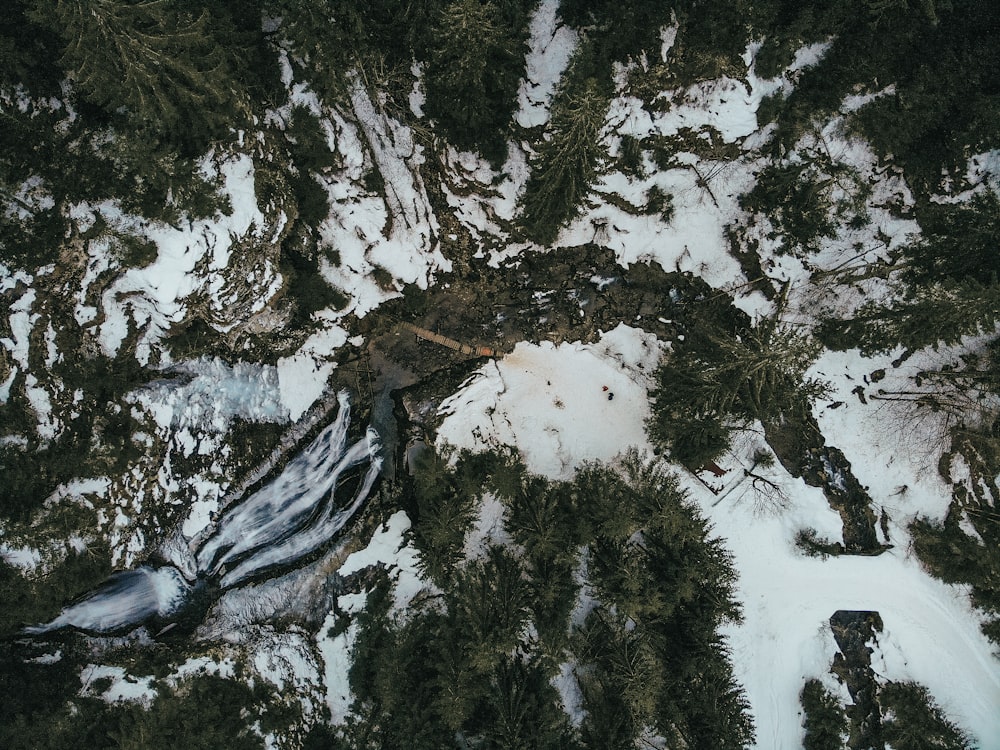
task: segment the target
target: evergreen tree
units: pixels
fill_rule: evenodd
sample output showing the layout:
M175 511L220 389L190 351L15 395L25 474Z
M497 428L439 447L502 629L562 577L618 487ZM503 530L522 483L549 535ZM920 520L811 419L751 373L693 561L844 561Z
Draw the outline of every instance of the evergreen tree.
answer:
M800 700L804 714L803 722L805 729L803 744L804 750L839 750L843 749L848 727L847 717L839 701L816 679L811 679L806 682L800 695Z
M595 76L583 77L581 72L591 61L586 58L594 52L585 44L580 48L553 103L548 136L531 162L532 172L521 200L523 208L522 223L529 237L542 244L552 243L562 226L577 215L594 179L605 153L600 137L611 96Z
M926 688L914 682L887 683L879 692L879 698L884 714L882 729L885 742L895 750L924 750L929 747L938 750L970 750L972 744L963 731L953 722L948 719L934 702Z
M232 29L217 29L216 19L206 7L199 11L178 0L142 0L133 3L116 0L33 0L32 19L49 26L61 34L66 43L61 62L85 97L112 112L124 106L136 126L158 133L166 133L184 141L196 137L216 137L245 116L246 92L238 83L239 49L234 47Z
M935 523L925 518L916 519L910 526L916 552L923 565L935 576L948 583L964 584L969 587L972 602L987 614L989 620L982 629L995 643L1000 643L1000 521L1000 517L995 506L966 501L965 503L953 502L942 524ZM963 517L976 533L967 533L962 526ZM988 475L991 481L997 474Z
M966 202L955 205L928 204L919 208L917 217L921 227L921 237L901 248L905 260L900 271L900 276L907 289L913 292L923 284L950 281L956 282L969 281L986 286L1000 282L1000 196L989 190L975 195Z
M861 306L852 318L844 320L825 319L817 329L817 335L828 347L841 350L856 347L865 355L891 351L899 345L912 350L943 344L949 345L959 343L963 337L993 331L1000 320L1000 285L984 285L972 279L959 281L930 282L915 288L909 296L889 304L869 302Z
M504 654L512 652L519 642L522 629L528 620L530 612L529 588L518 561L502 547L490 547L485 560L473 562L459 572L452 596L449 601L449 609L461 634L461 641L468 650L468 660L481 672L488 672Z
M516 101L518 83L523 74L524 60L524 13L512 19L503 17L495 3L488 0L453 0L443 10L433 32L434 43L431 49L425 78L427 114L436 120L452 143L462 149L480 148L493 162L501 162L506 154L505 136Z
M728 447L731 429L726 423L773 419L786 410L800 408L807 400L823 393L826 385L804 375L820 350L818 344L809 337L773 319L765 319L756 326L727 330L708 321L699 321L664 359L657 371L657 385L652 394L655 400L647 428L652 439L667 448L678 461L694 468L715 459Z
M449 579L461 557L465 534L474 519L473 509L479 494L460 484L459 479L461 472L450 471L445 460L432 450L423 453L417 463L413 491L416 507L414 531L414 541L421 553L420 562L425 573L437 582L442 583Z
M525 747L534 750L570 750L575 746L565 714L559 704L559 698L538 658L526 658L516 655L501 660L490 676L488 694L486 700L487 714L481 734L484 747L499 750L520 750Z
M903 257L897 268L897 299L891 303L867 302L849 320L825 320L817 332L831 348L858 348L866 354L888 351L900 345L910 349L957 343L965 336L993 331L1000 320L1000 219L1000 197L988 190L975 196L965 204L943 206L930 204L921 208L918 214L923 231L922 237L900 249Z

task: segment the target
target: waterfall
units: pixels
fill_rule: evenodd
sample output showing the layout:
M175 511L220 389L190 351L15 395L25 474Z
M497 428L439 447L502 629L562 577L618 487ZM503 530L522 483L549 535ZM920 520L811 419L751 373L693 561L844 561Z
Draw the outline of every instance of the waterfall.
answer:
M286 465L281 473L240 504L224 513L211 533L194 552L198 579L214 583L223 590L240 584L271 569L288 566L316 551L334 537L362 507L377 479L382 465L377 432L370 427L363 438L348 446L350 404L347 392L338 395L340 409L334 422L322 430L313 442ZM167 618L180 612L190 601L195 588L173 564L155 568L148 566L117 573L76 603L69 605L51 622L24 628L25 634L40 634L67 627L99 633L120 631L137 626L154 617ZM338 496L355 484L353 495L346 503ZM367 468L359 478L356 469L367 462Z

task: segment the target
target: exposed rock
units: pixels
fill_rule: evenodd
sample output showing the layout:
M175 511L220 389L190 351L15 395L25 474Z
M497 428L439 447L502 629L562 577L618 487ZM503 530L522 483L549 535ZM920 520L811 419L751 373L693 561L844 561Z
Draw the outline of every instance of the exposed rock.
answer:
M850 722L850 735L846 746L851 750L885 750L881 729L881 711L878 700L879 687L871 666L872 647L868 645L876 640L876 634L882 631L883 625L879 612L838 610L830 619L830 624L840 652L835 655L831 670L846 686L854 704L846 708Z

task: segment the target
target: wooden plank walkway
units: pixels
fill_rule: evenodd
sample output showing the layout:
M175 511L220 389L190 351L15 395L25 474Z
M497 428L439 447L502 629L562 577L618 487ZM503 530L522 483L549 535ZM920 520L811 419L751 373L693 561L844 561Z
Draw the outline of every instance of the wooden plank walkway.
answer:
M403 328L411 332L419 338L425 340L450 348L463 354L485 357L495 357L496 353L494 349L484 346L471 346L404 321L400 323Z

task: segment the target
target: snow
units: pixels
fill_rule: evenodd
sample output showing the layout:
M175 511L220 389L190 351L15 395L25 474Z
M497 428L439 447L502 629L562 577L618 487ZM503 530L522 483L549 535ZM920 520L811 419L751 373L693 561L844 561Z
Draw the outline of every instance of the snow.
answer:
M441 254L436 238L438 228L418 167L423 162L422 147L415 143L411 129L385 113L379 101L373 100L360 75L353 73L349 93L356 126L333 112L338 134L338 147L344 157L347 172L344 179L327 182L332 215L321 227L324 243L336 250L340 258L339 264L324 263L321 270L329 282L349 295L351 302L348 311L363 316L386 300L398 295L402 284L413 284L426 289L437 271L451 271L451 263ZM384 196L368 192L360 183L371 169L377 170L385 185ZM385 269L394 281L394 289L382 289L371 275L377 267Z
M32 313L31 310L36 298L35 290L29 288L13 303L8 307L10 314L8 319L11 336L0 338L0 343L23 370L28 369L29 339L32 328L41 316L37 313Z
M895 458L893 446L881 440L887 430L867 431L882 415L874 406L861 419L857 409L820 411L820 421L831 443L845 450L877 501L905 515L893 520L893 549L877 557L807 557L793 544L797 530L816 527L821 536L839 538L839 521L820 491L786 475L779 465L767 471L789 497L785 504L771 507L756 502L748 483L732 483L761 442L753 432L740 440L723 463L730 469L730 492L717 496L684 472L679 477L732 554L739 577L736 592L745 621L724 627L737 678L744 685L757 728L757 747L778 750L800 749L803 733L798 696L806 678L827 676L836 648L828 623L836 609L877 610L885 623L874 668L881 680L915 680L927 686L953 719L976 737L984 750L1000 747L1000 669L992 646L979 630L981 618L970 609L964 588L944 584L928 575L908 550L904 522L916 512L941 512L948 495L929 467ZM583 460L608 460L632 444L650 450L643 431L646 374L654 368L660 349L645 333L621 326L594 344L518 344L512 355L483 367L444 404L438 442L480 451L499 444L517 447L531 471L566 480ZM816 369L833 378L844 368L859 366L829 355ZM573 705L564 664L554 682L571 711ZM912 489L904 502L890 498L897 482L908 480ZM603 384L616 393L614 402L604 401ZM585 591L580 606L587 607Z
M394 610L401 611L426 584L419 577L417 549L404 537L412 523L404 511L397 511L376 530L366 547L348 556L338 570L338 575L347 576L370 566L381 565L387 568L394 583ZM337 624L339 616L334 612L329 612L316 637L317 647L322 658L326 699L333 725L342 724L347 718L352 700L349 682L349 673L352 658L351 650L358 633L358 623L353 619L348 627L332 638L330 632ZM361 611L367 598L367 593L341 595L338 599L338 605L343 612L349 613Z
M219 307L217 295L225 285L224 273L230 260L230 249L238 240L248 237L262 237L268 222L256 205L253 161L249 156L240 154L226 159L217 165L211 155L202 162L202 170L208 177L219 176L222 182L221 192L228 198L232 208L231 213L189 223L187 227L154 224L122 214L116 205L108 203L93 207L111 227L121 232L138 234L154 242L159 250L156 260L146 267L126 269L102 294L102 308L106 317L99 330L100 344L108 356L114 356L128 332L130 325L150 323L149 330L143 332L137 352L140 361L146 361L154 344L170 326L183 320L187 312L187 301L199 293L208 294L215 308ZM261 280L263 287L245 298L252 301L252 311L261 309L276 289L277 280L270 273ZM77 315L85 314L85 307L77 307ZM207 272L195 272L201 263Z
M571 723L577 727L581 725L586 713L583 707L583 695L575 674L575 664L568 662L563 662L559 667L559 673L551 679L551 683L556 689L559 694L563 710L569 715Z
M20 569L26 572L36 569L41 562L41 552L36 548L25 546L9 546L4 543L0 543L0 556L6 564Z
M294 354L278 359L277 374L281 401L293 422L298 420L324 393L331 374L336 365L332 360L335 351L347 343L348 337L345 329L326 319L322 319L320 330L312 334Z
M836 686L828 670L836 647L827 621L836 609L875 609L886 623L872 659L880 680L918 680L985 749L1000 748L1000 673L994 647L983 637L965 590L930 578L910 551L907 525L915 516L944 517L951 492L935 470L942 428L933 414L913 428L907 406L877 401L877 391L912 388L911 375L929 363L922 353L893 369L890 355L865 360L855 352L824 352L809 373L832 383L831 395L814 410L828 442L842 449L888 522L891 550L877 557L809 558L794 546L795 533L807 527L836 542L842 526L820 491L792 478L778 465L754 469L776 484L787 500L763 500L740 471L763 444L758 431L741 438L723 462L730 471L718 496L683 473L681 479L734 556L745 621L725 628L738 678L746 688L761 748L799 748L802 733L798 694L807 677ZM212 454L233 418L275 423L298 420L323 395L336 364L334 354L348 342L346 315L362 317L412 283L425 289L452 266L439 247L439 227L420 170L426 155L409 127L391 115L379 93L354 73L343 110L326 108L281 52L279 62L288 102L265 115L265 123L281 128L296 105L317 115L341 163L318 177L328 193L331 214L321 227L323 276L348 296L346 309L315 314L316 331L294 352L267 366L202 359L168 369L186 379L156 381L128 397L179 455ZM798 72L820 60L829 43L800 48L791 67L774 79L760 79L753 66L756 44L746 49L746 79L723 78L665 92L652 104L632 96L623 67L602 138L613 155L625 135L647 140L694 132L706 147L672 154L665 169L647 163L648 177L605 171L595 183L584 213L561 232L557 244L577 248L593 241L612 250L621 267L643 262L699 275L715 288L736 290L738 306L756 316L772 309L760 294L739 292L746 277L729 252L728 232L749 220L738 203L766 161L756 152L769 134L757 124L757 110L765 96L793 91ZM65 207L81 233L103 218L112 231L152 239L157 258L146 268L116 269L111 237L92 238L73 303L75 320L97 334L105 355L115 354L128 335L137 335L139 361L150 362L162 336L198 308L222 332L267 306L284 281L270 258L241 266L237 243L275 244L287 226L288 213L265 214L257 205L252 157L209 155L201 165L206 177L219 177L232 213L170 227L125 215L115 202ZM652 336L622 324L593 343L519 343L510 355L483 365L441 408L437 443L478 450L507 445L519 451L530 471L566 480L586 461L611 461L630 445L649 452L645 434L650 376L664 347ZM869 146L845 135L844 117L836 116L804 135L786 157L807 160L812 150L853 169L872 189L869 227L842 227L806 260L777 255L766 216L743 237L759 245L762 269L774 280L791 282L787 318L809 325L819 308L848 309L857 293L805 284L811 272L879 259L919 232L916 222L898 217L914 200L898 169L881 165ZM335 724L345 721L351 704L348 674L357 623L331 638L341 616L331 612L316 635L261 628L229 635L249 649L247 663L257 675L300 697L306 712L325 701ZM475 256L493 265L539 247L506 241L529 171L527 145L510 143L507 162L498 170L474 154L447 150L442 156L447 177L440 186L452 212L478 243ZM50 370L60 356L48 321L39 352L29 351L32 332L45 313L29 275L0 265L0 293L28 287L9 307L2 346L11 371L0 387L3 402L19 374L43 439L58 434L58 383L27 368L32 355ZM515 120L521 128L544 128L554 94L580 39L558 16L559 0L540 0L531 16L525 79L520 82ZM129 617L172 613L188 589L180 573L170 567L132 571L64 612L50 626L118 627ZM140 469L128 478L86 480L58 488L45 505L111 495L97 513L117 555L146 551L140 521L152 497ZM393 580L397 614L429 583L421 579L407 515L400 510L375 531L367 546L343 560L340 576L381 564ZM280 537L267 555L234 561L228 583L299 554L313 542L285 539L289 493L260 491L227 516L234 549L261 529ZM190 503L180 529L190 539L219 507L219 475L175 478L168 454L151 481L170 498L184 485ZM29 572L44 568L53 556L88 544L80 535L35 547L12 535L0 543L0 558ZM466 559L475 559L490 544L508 544L502 502L487 494L464 544ZM111 678L104 700L152 700L153 677L130 677L123 668L91 664L81 674L85 693L97 679ZM970 156L965 180L976 190L998 185L1000 150ZM582 720L581 695L570 662L551 680L575 724ZM167 682L207 669L234 676L234 664L205 657L186 661ZM265 609L274 590L253 587L234 593L226 606ZM52 206L45 184L32 177L15 194L30 206ZM641 213L653 186L670 196L671 216ZM839 107L844 116L895 90L847 95ZM419 63L407 103L418 118L425 104ZM704 156L719 142L735 145L743 155L726 163ZM368 596L363 592L338 598L341 613L358 613ZM677 28L662 29L661 59L667 63ZM594 603L584 587L573 615L578 622ZM364 440L351 448L353 459L372 458L373 447ZM607 268L591 280L599 289L616 279ZM864 376L878 368L887 373L876 385ZM942 203L966 198L964 193L940 197ZM386 187L368 187L377 172ZM298 484L317 490L310 474Z
M98 696L109 703L124 702L140 702L148 705L155 699L157 692L153 686L155 678L151 675L139 678L129 675L123 667L89 664L82 670L80 675L83 686L80 692L84 695L91 695L91 684L98 680L110 680L111 684Z
M395 581L394 600L396 609L402 609L424 586L419 575L416 549L404 536L412 525L410 520L404 511L397 511L375 532L366 548L350 555L344 562L338 571L341 576L347 576L364 568L380 564L389 569L391 578Z
M40 438L45 441L53 439L58 431L59 423L53 413L51 400L47 390L39 386L39 382L33 374L29 373L25 376L24 387L25 394L35 413L36 421L36 430Z
M353 700L349 682L349 673L351 666L351 650L358 633L359 628L356 621L352 621L348 628L334 637L328 636L336 624L339 617L333 612L329 612L317 636L317 648L323 662L323 680L326 696L326 701L331 717L331 723L335 726L344 723L350 712L350 707Z
M982 741L984 748L1000 746L986 743L1000 737L1000 672L989 643L979 630L979 619L971 612L963 591L932 578L900 547L876 557L841 556L822 560L802 556L791 544L795 529L789 517L754 517L748 508L723 504L707 510L715 532L724 538L739 571L739 597L743 606L744 624L725 628L738 677L746 689L757 727L757 747L778 749L802 747L798 695L805 680L827 672L835 651L827 622L836 609L878 610L887 626L879 641L897 656L887 662L879 677L891 680L917 679L950 708L952 718ZM704 507L708 500L704 491L692 488Z
M280 385L280 372L274 367L238 361L231 365L218 358L202 358L177 365L171 373L176 377L155 381L149 386L131 394L132 400L148 409L158 425L164 429L174 427L179 433L183 428L224 432L233 418L237 417L256 422L284 422L289 419Z
M643 421L649 410L646 392L649 370L642 369L658 359L659 349L654 337L621 324L594 344L519 343L510 355L481 367L466 386L439 407L445 417L438 430L438 443L479 451L500 446L517 447L530 471L554 478L568 479L583 461L609 460L629 446L645 444ZM602 427L597 430L586 429L597 420Z
M519 108L515 116L516 123L525 128L529 128L544 125L550 116L548 110L560 79L578 42L578 34L570 28L561 24L558 14L559 0L542 0L533 12L529 25L529 50L526 57L526 78L521 81L518 93Z
M280 695L292 697L298 701L307 720L315 717L316 710L315 700L319 700L322 680L310 637L304 633L293 630L280 632L265 628L258 631L252 661L253 671L275 687Z
M464 542L464 556L466 561L484 558L487 554L490 547L497 546L506 546L512 544L512 540L505 527L506 507L502 501L491 493L487 493L478 504L477 516L472 528L467 533Z
M559 245L581 246L594 241L615 251L617 263L625 267L638 262L655 261L667 271L686 271L699 275L712 286L718 288L743 279L742 270L730 253L726 229L739 210L737 197L753 184L747 166L734 163L724 167L708 181L711 193L702 186L695 167L664 170L645 180L635 181L619 173L606 174L595 186L597 193L615 193L636 206L644 206L646 193L654 184L670 197L673 213L668 224L659 216L628 213L608 202L600 204L560 233ZM712 166L701 165L704 175Z

